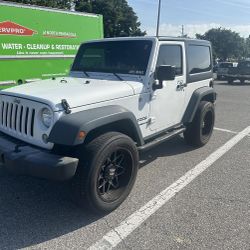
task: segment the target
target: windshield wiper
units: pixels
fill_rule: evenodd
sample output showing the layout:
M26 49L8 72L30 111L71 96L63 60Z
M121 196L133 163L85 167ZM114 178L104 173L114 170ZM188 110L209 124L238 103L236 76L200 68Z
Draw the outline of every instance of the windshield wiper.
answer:
M85 71L82 72L89 78L89 74Z
M113 73L120 81L124 81L117 73Z
M112 72L113 75L117 77L117 79L121 80L119 81L123 81L125 80L116 73L114 73ZM89 78L90 77L88 73L85 71L81 71Z

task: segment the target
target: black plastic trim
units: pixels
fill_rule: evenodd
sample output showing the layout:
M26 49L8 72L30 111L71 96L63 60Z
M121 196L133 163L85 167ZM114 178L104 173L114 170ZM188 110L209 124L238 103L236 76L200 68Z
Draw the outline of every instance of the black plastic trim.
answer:
M20 144L20 142L8 136L1 133L0 136L0 160L6 169L12 173L20 175L25 175L48 179L52 180L63 181L70 179L75 175L79 160L75 158L53 154L49 151L43 150L25 143Z
M182 128L179 128L167 133L167 132L163 134L162 135L157 137L153 140L139 147L138 146L138 150L142 151L151 149L151 148L156 146L166 141L171 139L176 136L184 132L187 129L184 127L180 127Z
M204 87L197 89L192 95L186 110L182 119L182 122L183 124L192 122L193 119L200 102L203 98L207 98L209 100L214 103L216 99L216 93L214 89L210 87Z
M54 143L64 145L72 146L81 144L84 142L84 138L79 138L78 136L80 131L83 131L87 134L95 129L120 121L124 122L128 122L133 127L136 139L136 142L139 146L144 144L143 138L137 121L133 113L124 108L120 106L111 105L78 112L64 116L55 123L49 136L48 141Z
M170 132L183 126L183 124L181 123L177 123L179 124L176 124L167 128L164 128L164 129L154 133L144 138L144 140L146 144L153 140L154 140L160 137L164 134Z

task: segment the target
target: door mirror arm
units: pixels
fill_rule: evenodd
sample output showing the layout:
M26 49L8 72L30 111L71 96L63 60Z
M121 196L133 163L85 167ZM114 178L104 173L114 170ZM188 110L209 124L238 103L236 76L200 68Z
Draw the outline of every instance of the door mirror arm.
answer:
M154 91L158 89L162 89L163 87L163 81L157 80L159 81L155 80L154 81L152 87L153 91Z

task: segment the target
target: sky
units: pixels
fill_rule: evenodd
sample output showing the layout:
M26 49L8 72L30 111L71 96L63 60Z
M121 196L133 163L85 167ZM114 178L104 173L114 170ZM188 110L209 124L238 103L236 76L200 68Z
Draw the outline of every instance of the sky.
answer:
M195 33L204 34L208 29L222 27L240 33L241 36L246 37L250 36L250 0L162 0L160 27L160 35L175 36L181 36L182 25L184 25L184 33L191 37L195 37ZM156 29L157 16L158 0L128 0L129 5L134 9L141 23L141 29L146 31L148 35L155 35Z

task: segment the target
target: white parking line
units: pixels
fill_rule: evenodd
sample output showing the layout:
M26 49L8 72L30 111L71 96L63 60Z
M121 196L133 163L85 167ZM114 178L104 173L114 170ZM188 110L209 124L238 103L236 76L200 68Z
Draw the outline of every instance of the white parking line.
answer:
M231 130L225 129L214 127L214 130L225 132L235 134L239 133Z
M115 228L111 230L105 235L97 242L90 247L89 250L100 249L111 249L115 247L120 243L136 229L146 220L159 209L197 177L219 159L237 144L250 133L250 126L240 132L218 149L201 162L175 182L160 193L151 200L146 204L123 221Z
M238 134L238 132L226 129L225 129L214 127L214 130L225 132L233 134ZM250 134L246 135L249 137L250 137Z

